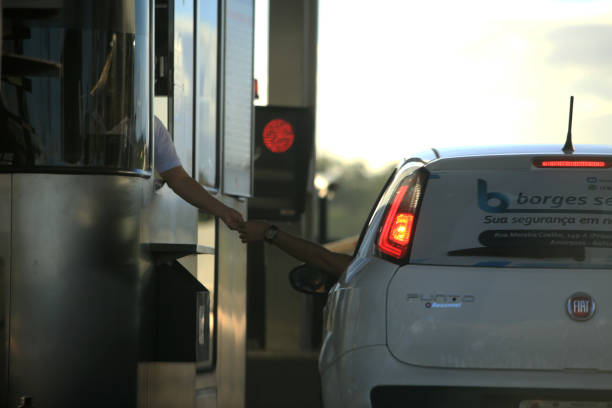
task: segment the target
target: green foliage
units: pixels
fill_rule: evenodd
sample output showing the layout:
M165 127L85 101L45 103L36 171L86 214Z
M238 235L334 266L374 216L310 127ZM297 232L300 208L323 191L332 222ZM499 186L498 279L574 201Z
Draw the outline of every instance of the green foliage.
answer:
M392 172L396 164L390 164L383 170L373 173L368 170L363 162L356 162L348 164L335 161L327 156L317 157L317 172L325 174L334 181L337 187L333 195L333 199L328 203L328 236L330 241L358 235L384 184Z

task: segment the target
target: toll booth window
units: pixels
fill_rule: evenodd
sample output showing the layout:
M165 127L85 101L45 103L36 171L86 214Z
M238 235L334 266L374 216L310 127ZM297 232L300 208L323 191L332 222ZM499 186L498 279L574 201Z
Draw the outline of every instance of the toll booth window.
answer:
M198 0L196 6L197 11L196 30L196 95L195 142L196 158L195 167L197 180L202 184L209 186L216 186L217 164L217 132L218 58L218 2Z
M94 0L35 1L31 0L3 0L2 74L0 108L0 170L19 171L50 169L78 169L88 171L126 171L140 173L150 168L149 93L149 0L114 0L101 2Z

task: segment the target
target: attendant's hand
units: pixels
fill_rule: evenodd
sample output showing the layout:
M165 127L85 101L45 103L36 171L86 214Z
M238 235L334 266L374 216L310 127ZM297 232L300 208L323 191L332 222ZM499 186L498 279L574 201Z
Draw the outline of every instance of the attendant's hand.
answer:
M240 238L243 243L247 243L251 242L262 241L264 238L264 233L269 226L270 228L270 224L262 221L247 221L238 229L240 233Z
M241 214L236 210L229 207L225 206L222 210L219 216L226 225L232 230L237 230L244 224L244 220Z

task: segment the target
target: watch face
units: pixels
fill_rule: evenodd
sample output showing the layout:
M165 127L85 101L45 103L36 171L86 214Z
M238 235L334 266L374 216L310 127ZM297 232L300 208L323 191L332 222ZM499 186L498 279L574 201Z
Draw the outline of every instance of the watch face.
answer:
M277 228L274 226L269 226L264 232L264 238L268 241L273 240L277 233Z

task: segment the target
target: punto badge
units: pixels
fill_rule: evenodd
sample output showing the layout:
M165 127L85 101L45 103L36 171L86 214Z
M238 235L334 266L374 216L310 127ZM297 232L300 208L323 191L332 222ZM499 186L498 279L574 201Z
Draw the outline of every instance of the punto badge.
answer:
M596 303L594 299L588 294L583 292L576 292L569 297L567 301L567 311L569 315L573 320L580 321L584 321L588 320L592 318L596 311Z

